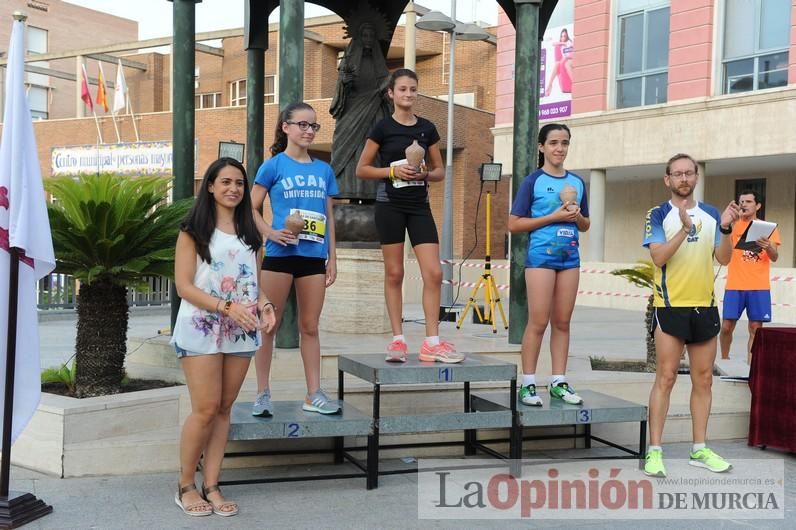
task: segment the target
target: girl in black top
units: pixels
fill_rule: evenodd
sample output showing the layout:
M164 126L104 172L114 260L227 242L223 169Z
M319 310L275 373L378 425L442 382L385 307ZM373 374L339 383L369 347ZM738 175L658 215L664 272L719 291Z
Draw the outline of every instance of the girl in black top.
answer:
M394 337L388 348L387 361L405 362L408 348L402 330L402 286L404 274L404 241L407 230L420 267L423 283L423 307L425 315L426 338L421 347L419 360L452 363L461 362L464 357L456 352L452 344L439 339L439 313L442 273L440 264L438 235L428 200L428 181L442 181L445 176L439 145L440 137L433 123L413 114L413 106L417 98L418 81L415 73L407 69L398 69L389 77L388 94L394 105L394 113L378 122L370 132L357 166L357 177L364 179L378 180L375 219L380 239L385 269L385 299ZM425 159L418 168L407 163L405 151L415 140L425 151Z

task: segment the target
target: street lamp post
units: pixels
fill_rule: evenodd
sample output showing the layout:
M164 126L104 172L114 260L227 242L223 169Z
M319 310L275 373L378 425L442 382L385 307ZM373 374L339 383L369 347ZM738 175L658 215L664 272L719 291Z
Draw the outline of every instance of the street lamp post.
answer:
M456 0L451 0L451 16L449 17L438 11L432 11L421 17L414 25L418 28L424 30L445 32L450 35L448 81L449 88L447 106L446 158L444 188L443 209L443 226L441 251L443 278L443 283L441 293L441 301L442 309L448 310L453 304L452 266L453 254L453 199L454 191L453 158L453 131L455 63L455 48L457 37L462 40L470 41L487 40L490 36L486 31L474 24L456 24Z

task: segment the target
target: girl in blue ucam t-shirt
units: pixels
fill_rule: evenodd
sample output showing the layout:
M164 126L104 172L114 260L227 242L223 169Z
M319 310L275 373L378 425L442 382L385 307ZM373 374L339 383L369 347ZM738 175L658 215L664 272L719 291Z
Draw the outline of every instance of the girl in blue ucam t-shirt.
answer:
M310 105L300 102L288 105L280 114L271 151L272 157L259 168L252 191L252 198L257 226L267 241L260 280L268 297L276 306L277 326L269 333L263 333L263 341L255 356L258 390L251 414L258 416L271 416L273 412L269 383L274 335L282 316L291 287L295 284L299 315L300 349L305 368L307 392L303 405L303 410L325 414L334 414L340 411L339 405L330 401L320 387L320 346L318 338L318 325L326 290L336 279L335 233L332 197L338 193L336 178L328 163L311 158L308 151L320 126L316 121L316 113ZM297 213L303 221L303 227L297 236L286 228L286 218ZM270 226L263 220L262 213L267 194L274 217Z
M525 263L525 274L528 309L528 322L523 336L521 353L523 374L519 395L520 401L526 405L541 406L543 401L536 391L535 373L543 335L548 325L552 322L550 345L552 360L552 373L549 396L571 404L579 404L583 401L565 381L569 344L569 325L578 288L580 261L578 243L578 232L588 230L590 223L584 182L580 177L566 170L563 165L567 155L571 137L568 127L562 124L550 123L541 128L538 139L539 169L527 176L520 186L512 206L508 224L509 232L528 232L528 247Z

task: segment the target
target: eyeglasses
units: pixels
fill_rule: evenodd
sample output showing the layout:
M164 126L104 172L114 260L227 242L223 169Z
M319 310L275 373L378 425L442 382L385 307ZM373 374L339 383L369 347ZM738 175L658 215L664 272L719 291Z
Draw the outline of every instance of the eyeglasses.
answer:
M310 123L306 121L300 121L296 122L292 121L286 121L285 123L296 125L299 127L301 131L305 131L309 128L311 128L313 132L318 132L322 126L318 123Z
M689 171L675 171L668 174L672 177L677 178L687 177L685 178L690 178L696 175L697 173L698 172L691 170L687 170Z

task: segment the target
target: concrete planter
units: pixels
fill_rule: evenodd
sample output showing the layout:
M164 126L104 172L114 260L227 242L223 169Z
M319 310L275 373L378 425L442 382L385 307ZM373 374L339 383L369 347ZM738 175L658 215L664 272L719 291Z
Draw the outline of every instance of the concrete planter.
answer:
M79 399L44 393L32 420L14 445L11 455L13 464L62 477L73 477L91 475L158 472L178 468L177 442L182 418L190 406L185 387L179 386L91 398Z

